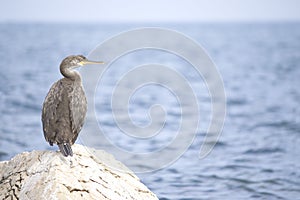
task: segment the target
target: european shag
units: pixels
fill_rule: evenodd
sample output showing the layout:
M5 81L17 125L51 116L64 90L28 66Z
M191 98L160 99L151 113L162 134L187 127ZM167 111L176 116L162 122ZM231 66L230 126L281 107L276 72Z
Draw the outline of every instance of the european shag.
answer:
M53 84L48 93L43 104L42 115L42 120L44 136L46 140L50 145L57 144L61 152L65 157L74 155L70 146L74 144L83 125L87 110L87 102L80 75L77 71L73 70L76 68L88 64L103 64L103 62L90 61L80 54L76 56L72 55L65 58L60 65L60 72L64 77Z

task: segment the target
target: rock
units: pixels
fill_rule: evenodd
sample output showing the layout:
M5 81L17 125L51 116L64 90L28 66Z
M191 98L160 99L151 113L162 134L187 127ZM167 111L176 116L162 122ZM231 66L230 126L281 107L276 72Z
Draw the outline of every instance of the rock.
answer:
M60 152L48 151L38 151L26 152L19 154L9 161L0 162L0 199L55 199L60 200L69 199L71 200L78 199L145 199L149 200L154 199L158 199L147 187L140 182L138 177L120 162L115 160L113 156L103 151L95 150L76 144L72 146L74 154L73 157L64 157Z

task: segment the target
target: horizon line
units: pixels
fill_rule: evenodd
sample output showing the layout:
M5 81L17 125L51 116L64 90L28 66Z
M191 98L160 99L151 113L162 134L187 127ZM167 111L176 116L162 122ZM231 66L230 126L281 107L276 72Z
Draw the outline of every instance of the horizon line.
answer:
M150 20L105 20L107 21L101 20L26 20L14 19L10 19L8 20L0 20L0 23L3 24L8 23L6 24L13 23L35 23L40 24L38 23L53 24L51 23L60 24L80 24L84 23L89 24L143 24L141 23L147 24L151 24L155 23L160 24L180 24L213 23L223 23L221 24L230 23L259 23L263 24L268 23L299 23L300 19L252 19L254 20L246 19L233 19L227 20L229 19L221 20L159 20L161 21L155 20L152 21Z

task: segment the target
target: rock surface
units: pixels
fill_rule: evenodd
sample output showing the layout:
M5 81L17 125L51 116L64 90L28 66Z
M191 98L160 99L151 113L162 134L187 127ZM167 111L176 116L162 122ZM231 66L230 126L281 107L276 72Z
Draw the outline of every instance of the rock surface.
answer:
M9 161L0 162L0 199L28 199L32 200L37 199L54 199L61 200L68 199L72 200L77 199L140 199L145 199L149 200L154 199L158 199L148 188L139 181L138 177L121 163L113 158L113 156L103 151L95 150L76 144L72 146L74 154L73 157L63 157L60 152L48 151L38 151L26 152L19 154Z

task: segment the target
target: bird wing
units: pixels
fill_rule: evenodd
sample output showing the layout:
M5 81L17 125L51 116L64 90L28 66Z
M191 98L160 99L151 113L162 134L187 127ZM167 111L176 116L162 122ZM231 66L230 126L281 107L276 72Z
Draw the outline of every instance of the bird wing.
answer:
M59 116L57 116L57 109L59 105L62 101L63 95L63 87L61 79L52 85L47 95L43 104L42 117L42 121L45 140L51 143L55 142L56 128L55 122Z
M79 133L81 130L84 123L85 118L87 110L87 102L83 88L81 84L80 82L80 84L74 87L73 88L73 92L69 94L71 95L70 100L69 108L70 112L71 126L73 134L73 137L72 142L74 143L77 138Z

